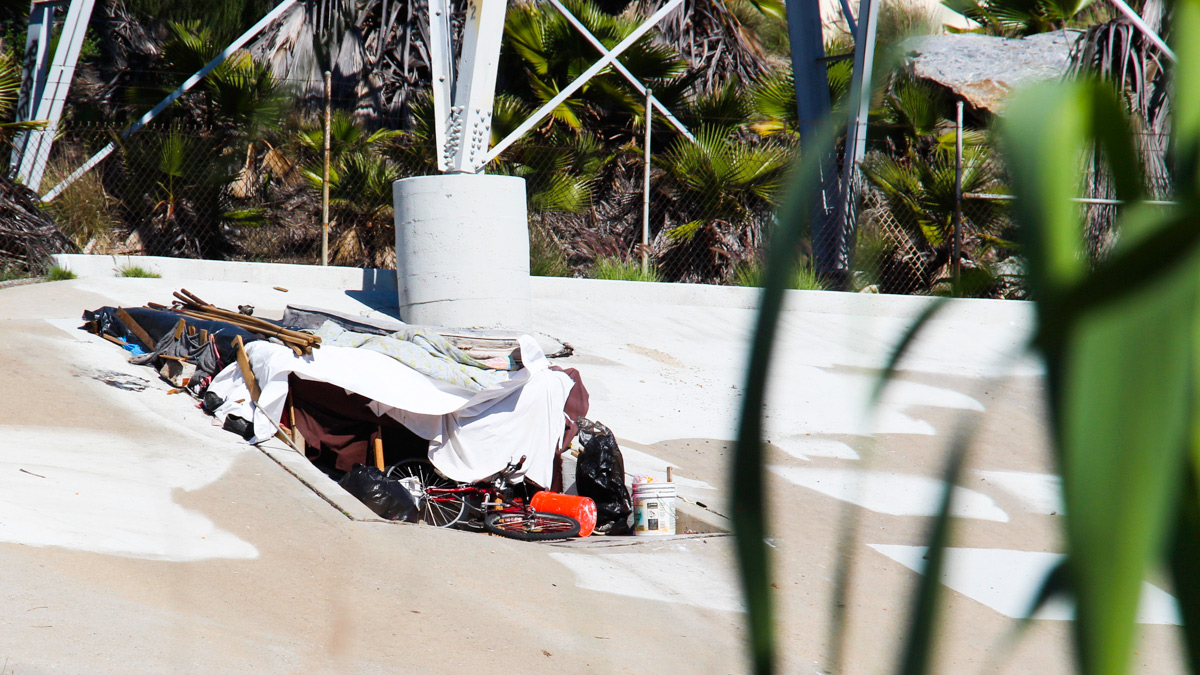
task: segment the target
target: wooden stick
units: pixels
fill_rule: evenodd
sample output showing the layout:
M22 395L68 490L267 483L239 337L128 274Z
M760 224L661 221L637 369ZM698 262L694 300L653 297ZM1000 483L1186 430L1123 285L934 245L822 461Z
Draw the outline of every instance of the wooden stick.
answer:
M256 405L261 391L253 373L241 336L234 337L233 344L236 354L236 359L250 394L252 403Z
M286 405L289 417L289 424L292 434L293 439L298 446L303 439L303 436L297 427L295 410L292 393L289 388Z
M99 335L103 338L113 343L124 347L127 343L119 339L107 334L100 333Z
M181 289L181 293L187 297L190 301L203 306L211 306L211 304L204 301L197 296L186 289Z
M202 301L184 288L181 292L173 293L174 297L182 301L186 308L192 311L197 311L223 317L232 320L240 321L244 324L253 324L285 332L300 337L315 338L313 336L284 328L259 317L244 314L223 309Z
M241 335L234 337L233 345L236 350L237 362L251 396L251 401L256 407L261 391L249 363ZM282 429L277 427L274 436L298 453L303 454L294 442L283 433Z
M186 323L184 319L180 319L177 323L174 330L174 339L179 340L181 339L186 329Z
M243 314L209 306L192 309L186 308L178 311L210 316L215 319L231 323L252 330L256 327L307 342L320 343L320 337L288 329L257 317L248 316Z
M276 337L282 340L298 344L303 347L317 344L313 340L296 336L294 331L285 332L277 327L268 328L255 325L247 325L222 317L209 315L201 311L185 309L177 309L176 311L185 316L198 319L220 321L232 324L240 328L269 337ZM307 336L311 338L316 336Z
M124 308L118 308L116 313L118 317L134 334L143 344L147 350L153 350L155 346L155 342L151 340L149 335L129 314Z
M382 439L380 435L374 438L374 455L376 466L380 471L384 471L384 460Z

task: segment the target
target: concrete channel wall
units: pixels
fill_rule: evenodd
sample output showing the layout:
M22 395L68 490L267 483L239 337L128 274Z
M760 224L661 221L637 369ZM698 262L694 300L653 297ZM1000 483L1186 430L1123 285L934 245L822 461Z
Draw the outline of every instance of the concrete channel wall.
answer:
M169 279L257 283L276 286L364 292L395 295L397 287L395 270L273 263L218 261L146 256L60 254L55 256L57 264L70 270L80 277L118 277L123 268L140 267ZM761 289L693 284L634 282L568 278L531 277L531 288L534 299L574 301L584 312L590 303L627 302L636 306L665 305L751 309L757 308ZM892 318L915 317L937 299L931 297L793 290L787 292L785 310L821 314ZM957 320L1007 327L1032 324L1034 308L1030 302L1005 300L950 299L942 313Z

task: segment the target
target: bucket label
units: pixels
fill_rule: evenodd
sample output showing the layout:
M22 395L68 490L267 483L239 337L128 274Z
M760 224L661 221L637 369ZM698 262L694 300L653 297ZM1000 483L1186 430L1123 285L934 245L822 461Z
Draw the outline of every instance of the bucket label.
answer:
M674 495L672 489L665 494L659 490L642 490L635 486L634 493L634 533L649 535L674 535L676 530Z

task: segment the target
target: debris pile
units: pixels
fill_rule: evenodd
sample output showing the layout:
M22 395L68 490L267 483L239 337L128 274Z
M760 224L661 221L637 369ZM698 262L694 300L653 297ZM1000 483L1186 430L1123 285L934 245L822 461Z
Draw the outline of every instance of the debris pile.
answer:
M131 362L152 367L178 391L192 394L217 423L255 445L276 438L300 453L384 518L422 521L439 526L473 526L503 536L533 541L588 535L597 524L597 503L588 495L563 495L562 456L579 430L606 442L589 485L605 503L599 533L620 533L614 521L625 519L631 511L619 451L610 431L586 420L589 399L578 370L555 367L532 336L452 331L351 317L320 309L290 306L279 321L253 316L253 308L243 304L236 312L215 306L183 288L170 305L151 303L139 308L105 307L84 313L84 328L132 352Z
M0 268L12 265L31 271L43 271L51 254L75 252L76 246L59 229L55 221L41 209L41 202L33 191L5 175L0 175Z

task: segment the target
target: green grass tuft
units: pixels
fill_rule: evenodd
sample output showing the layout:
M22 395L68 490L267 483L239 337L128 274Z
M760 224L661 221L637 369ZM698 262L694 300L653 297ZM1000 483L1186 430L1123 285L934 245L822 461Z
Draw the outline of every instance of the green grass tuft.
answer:
M654 282L662 281L658 271L652 266L643 272L640 261L628 261L613 257L599 257L595 262L590 272L590 277L596 279L631 281Z
M739 264L735 270L732 281L734 285L744 287L762 287L765 269L761 262L752 260ZM799 267L792 283L788 288L796 290L826 290L816 272L808 262L802 262Z
M51 281L59 281L70 280L78 278L76 274L68 268L57 265L50 267L46 274L47 278Z
M122 277L133 278L161 278L161 274L138 266L128 266L117 269L118 275Z

